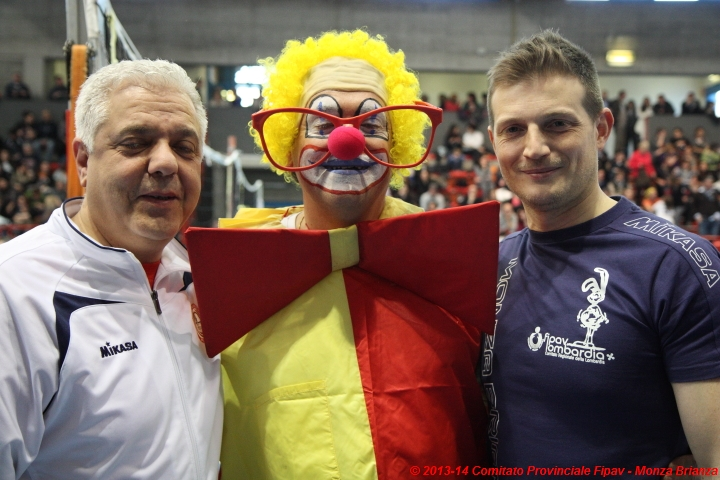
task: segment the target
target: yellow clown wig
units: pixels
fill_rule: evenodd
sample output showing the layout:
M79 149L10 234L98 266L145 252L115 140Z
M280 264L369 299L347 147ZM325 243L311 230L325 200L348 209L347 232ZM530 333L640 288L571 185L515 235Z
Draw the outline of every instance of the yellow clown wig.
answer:
M403 51L391 52L381 35L372 37L362 29L351 32L327 32L316 38L309 38L302 42L295 40L288 41L278 59L268 58L258 61L268 70L268 80L263 89L264 109L305 106L301 104L305 91L305 83L314 66L334 57L364 60L381 73L384 78L384 86L387 93L387 105L410 105L421 98L418 78L405 67L405 57ZM391 111L392 145L390 151L391 162L400 166L417 162L424 152L424 141L423 130L428 124L422 116L400 111ZM273 155L274 160L282 165L289 165L299 126L297 121L288 116L284 122L273 123L272 128L267 124L264 130L265 140L270 150L279 152L277 156ZM407 169L395 168L390 185L397 189L403 182L402 176L410 174ZM259 133L251 127L250 131L258 147L262 148ZM287 181L292 181L292 174L275 169L278 174L285 174ZM264 154L263 161L269 162Z

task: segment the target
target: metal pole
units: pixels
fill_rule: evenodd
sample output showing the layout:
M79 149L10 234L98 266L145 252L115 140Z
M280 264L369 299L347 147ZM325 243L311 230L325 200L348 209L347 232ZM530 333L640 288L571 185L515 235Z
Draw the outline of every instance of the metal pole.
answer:
M225 194L226 204L226 218L230 218L234 217L233 206L233 165L231 164L226 166L226 190Z
M78 21L78 0L65 0L66 10L66 40L73 43L79 43L80 31Z
M88 73L94 73L107 64L106 56L104 53L104 43L101 43L98 19L97 3L96 0L84 0L84 9L87 34L87 42L89 47L95 55L92 59L93 67L93 71Z
M234 184L234 165L231 163L226 166L226 190L225 194L226 206L226 217L230 218L234 217L234 192L233 188ZM235 135L229 135L227 139L227 147L226 149L228 155L237 148L237 139Z

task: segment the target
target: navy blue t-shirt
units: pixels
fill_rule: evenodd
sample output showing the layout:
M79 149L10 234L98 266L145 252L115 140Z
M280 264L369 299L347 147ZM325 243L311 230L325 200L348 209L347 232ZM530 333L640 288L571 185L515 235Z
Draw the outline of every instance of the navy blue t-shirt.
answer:
M493 464L508 467L536 467L573 466L623 468L636 472L636 467L666 467L673 458L689 452L670 382L692 382L720 377L720 258L716 249L708 242L642 210L622 197L616 206L598 217L574 227L551 232L536 232L526 229L506 238L500 248L495 335L485 337L482 364L483 383L490 406L490 445Z

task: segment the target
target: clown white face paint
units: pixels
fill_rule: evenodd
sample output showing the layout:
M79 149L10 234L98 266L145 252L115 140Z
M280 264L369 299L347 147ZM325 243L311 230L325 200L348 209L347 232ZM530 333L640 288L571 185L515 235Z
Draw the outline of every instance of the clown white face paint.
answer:
M315 168L299 172L303 180L312 186L336 195L357 195L364 194L375 187L388 182L390 176L387 167L375 162L364 153L353 160L341 160L331 156L322 164ZM370 92L351 92L334 91L321 93L309 102L308 108L324 112L342 118L353 117L382 107L381 100ZM307 115L302 119L296 145L296 165L305 166L318 162L327 152L327 140L334 127L324 118L312 115ZM366 140L366 146L373 154L382 160L388 162L389 154L390 129L388 116L384 112L368 118L361 126L361 130Z

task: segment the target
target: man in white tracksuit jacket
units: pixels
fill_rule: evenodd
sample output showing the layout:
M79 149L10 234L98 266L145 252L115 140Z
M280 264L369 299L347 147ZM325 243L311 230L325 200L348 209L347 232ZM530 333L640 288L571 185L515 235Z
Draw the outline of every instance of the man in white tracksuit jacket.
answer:
M203 106L191 80L179 66L167 62L143 60L107 66L86 80L76 105L77 137L73 143L81 183L86 189L86 197L68 200L42 225L0 247L0 479L131 479L217 479L222 419L219 358L208 359L203 345L192 279L184 247L173 238L196 207L200 190L201 151L207 123Z

